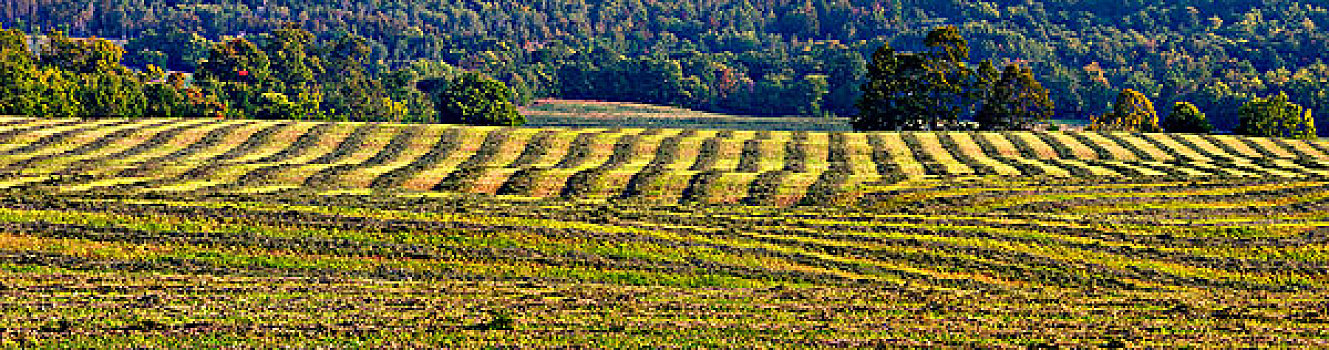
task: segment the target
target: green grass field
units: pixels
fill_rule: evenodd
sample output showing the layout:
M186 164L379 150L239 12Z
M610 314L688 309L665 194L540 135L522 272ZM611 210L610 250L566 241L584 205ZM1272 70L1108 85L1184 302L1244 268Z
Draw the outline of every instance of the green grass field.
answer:
M969 347L1256 347L1315 348L1329 345L1329 142L1206 135L1031 132L983 133L888 133L618 128L515 128L385 124L153 119L62 120L0 117L0 346L11 348L130 347L682 347L760 348Z

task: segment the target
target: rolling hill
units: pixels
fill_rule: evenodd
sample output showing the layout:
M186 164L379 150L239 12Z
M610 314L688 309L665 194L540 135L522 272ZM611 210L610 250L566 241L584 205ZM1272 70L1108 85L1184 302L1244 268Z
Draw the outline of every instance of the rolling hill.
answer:
M1191 179L1245 177L1307 178L1329 175L1329 142L1215 135L1033 132L949 132L859 133L627 128L517 128L365 123L335 123L235 120L131 119L79 120L8 118L0 128L0 168L6 175L0 187L108 194L263 193L305 189L336 191L371 190L490 194L545 198L636 199L659 204L686 202L791 205L807 199L856 197L902 181L973 176L1073 178L1136 178Z

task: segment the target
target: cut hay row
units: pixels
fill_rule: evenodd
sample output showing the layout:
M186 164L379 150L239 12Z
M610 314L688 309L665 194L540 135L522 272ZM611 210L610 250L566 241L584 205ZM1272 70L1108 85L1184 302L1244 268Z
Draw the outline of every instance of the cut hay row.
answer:
M30 122L38 118L23 116L0 116L0 131L11 126Z
M452 143L446 154L438 155L441 159L433 162L426 168L421 169L412 174L404 174L399 176L406 179L402 184L404 188L414 190L431 190L441 182L461 164L474 156L479 149L494 132L501 128L495 127L477 127L473 128L460 128L457 136L446 141Z
M540 137L541 149L536 153L531 153L526 150L518 151L514 149L507 152L507 157L513 157L512 164L526 164L521 167L495 167L488 169L464 169L453 176L458 181L472 181L465 178L479 178L481 186L465 186L464 191L474 193L498 193L528 196L558 196L566 186L566 182L557 185L551 183L561 176L565 181L575 174L588 168L576 167L591 158L610 157L599 153L608 152L612 154L615 143L608 146L604 145L605 137L616 138L623 136L606 129L591 128L570 132L556 133ZM531 140L536 138L536 130L532 129L522 133L532 133ZM532 147L515 144L511 147ZM636 132L644 132L640 128Z
M581 141L574 144L567 154L558 164L538 175L535 180L532 192L526 195L538 197L548 197L585 191L588 186L585 182L591 180L590 171L605 164L612 156L621 139L630 138L645 131L644 129L634 129L626 132L605 132L593 134L587 134ZM569 190L575 186L579 189ZM576 176L580 174L585 174L585 176Z
M301 185L320 188L340 188L345 187L340 180L346 175L357 170L390 162L406 153L407 147L413 144L422 144L414 141L421 133L421 127L405 125L383 124L381 128L370 134L359 144L355 146L358 150L334 161L328 167L321 169L316 173L307 177Z
M752 131L734 131L731 135L722 139L714 153L706 156L707 158L716 160L705 169L698 170L708 170L726 173L732 172L736 172L742 159L744 147L747 141L754 140L756 136L756 132Z
M437 125L309 124L263 121L135 121L28 136L11 133L21 151L0 155L0 258L0 337L7 347L313 347L559 347L684 347L688 349L940 347L1023 349L1054 347L1276 347L1318 349L1329 330L1329 166L1323 142L1151 134L1045 133L877 133L705 132L677 129L524 129ZM0 119L0 131L23 128L37 121ZM592 198L563 201L533 196Z
M873 144L869 141L867 135L860 133L843 133L844 141L847 165L852 175L850 178L851 183L868 183L880 181L882 177L878 167L875 163L873 158L875 152Z
M241 182L249 185L268 184L273 176L284 172L289 169L314 162L321 159L326 159L343 144L354 135L357 128L353 125L339 124L321 124L318 133L308 133L286 150L276 155L264 159L261 169L245 174Z
M792 139L793 134L785 132L779 133L767 131L754 133L753 138L743 140L744 145L738 166L731 172L716 174L710 182L706 184L708 195L705 201L713 203L728 203L753 202L756 196L752 193L755 186L767 186L766 184L758 185L758 181L765 173L765 179L772 179L777 178L782 170L787 166L789 151L786 146ZM773 192L775 188L763 189L769 192Z
M1260 176L1220 164L1213 158L1205 155L1203 151L1188 146L1185 141L1168 134L1148 134L1140 139L1164 151L1172 158L1198 170L1214 174L1219 174L1235 176Z
M269 122L249 122L231 130L222 137L215 139L198 138L187 144L163 145L161 154L170 154L172 158L150 163L142 162L149 158L150 153L142 153L137 156L110 160L100 167L77 169L75 174L92 176L98 180L71 186L62 186L58 190L67 192L112 189L131 184L145 183L150 184L177 181L186 175L197 171L201 164L212 164L213 159L222 157L248 145L263 135L276 129L281 125Z
M1242 141L1253 145L1252 149L1263 150L1265 155L1277 158L1296 158L1300 157L1297 153L1282 147L1268 138L1242 138Z
M838 202L850 203L856 199L854 194L846 193L854 176L854 168L851 164L851 148L848 144L848 139L844 133L834 133L829 135L830 142L826 159L828 165L816 181L805 190L800 202L815 203L831 203Z
M614 156L600 169L595 173L596 177L593 181L593 190L581 196L593 198L609 198L620 196L634 176L644 171L656 161L663 143L667 140L676 139L684 131L679 129L667 130L657 130L633 136L634 142L628 144L620 143L621 149L616 150Z
M995 150L1000 156L994 158L1020 170L1021 174L1030 175L1068 176L1069 172L1038 161L1037 153L1025 144L1016 139L1008 138L1001 134L989 133L975 135L980 145L987 144L989 149Z
M161 192L188 192L213 187L220 187L237 182L247 174L267 167L280 165L257 162L279 154L296 144L299 139L319 124L313 123L289 123L277 129L268 129L266 133L257 138L251 138L249 142L213 160L221 162L214 167L203 167L192 169L193 174L171 179L163 178L165 181L154 184L148 191Z
M956 158L972 169L983 175L1001 175L1012 176L1020 174L1019 170L996 160L988 157L983 148L969 134L961 133L949 133L938 138L942 145Z
M1101 135L1111 141L1130 151L1142 160L1160 162L1177 162L1184 161L1178 159L1168 152L1162 150L1145 140L1140 138L1118 133L1105 133Z
M156 143L140 142L130 142L137 144L125 149L117 149L112 152L107 152L99 158L86 160L90 164L111 164L127 167L132 170L138 170L150 168L167 162L182 162L187 160L181 158L209 147L226 144L232 134L244 134L255 128L255 123L233 120L228 120L199 127L180 130L174 133L164 133L156 135L149 140L160 141Z
M664 202L675 202L683 197L683 192L688 186L691 180L701 172L692 169L699 161L699 156L708 143L713 145L719 132L715 130L687 130L663 144L657 151L656 160L641 173L637 174L630 182L631 190L631 195L653 201Z
M1234 156L1230 147L1217 146L1198 135L1190 134L1171 135L1172 141L1193 151L1197 155L1204 158L1209 162L1222 164L1223 171L1233 175L1257 177L1270 174L1265 169L1256 165L1245 158Z
M796 158L788 158L787 164L797 164L797 167L786 167L786 171L781 174L770 202L778 206L786 206L798 203L808 194L808 189L813 186L830 167L829 159L831 142L829 133L798 132L789 154L797 156ZM838 194L840 189L836 189L829 194ZM843 155L843 147L837 153ZM830 187L824 190L832 190Z
M343 145L350 145L352 151L328 163L303 165L284 172L275 182L283 184L289 184L325 187L340 187L333 182L337 176L341 174L341 170L349 169L372 162L377 162L390 156L392 150L400 150L408 137L403 137L409 126L384 124L378 127L372 132L368 133L362 141L353 145L343 141Z
M82 120L72 119L29 119L20 121L7 125L3 128L0 128L4 132L0 132L0 143L13 143L20 142L17 137L25 135L31 131L54 127L80 123Z
M663 165L666 170L676 171L689 170L694 171L697 164L705 162L699 155L707 148L709 143L713 146L720 132L715 130L698 130L689 134L678 142L679 146L675 151L678 154L673 158L673 162Z
M432 127L427 127L422 129L419 137L412 138L404 145L404 149L399 157L391 161L355 170L344 175L337 181L351 186L349 187L363 188L372 186L374 182L386 174L394 172L416 163L423 157L427 156L437 143L445 141L447 129Z
M11 168L19 167L28 168L43 168L55 165L43 161L54 160L58 163L84 158L85 154L114 146L114 142L143 142L148 140L150 135L154 135L170 130L206 123L205 119L177 123L179 120L159 119L141 121L137 123L124 124L113 127L99 129L89 133L78 135L70 140L41 149L14 156L0 156L0 166Z
M110 193L269 193L312 187L326 190L367 189L510 195L523 197L630 198L653 202L788 204L849 200L868 195L882 183L900 179L972 177L1124 178L1141 177L1192 178L1248 177L1313 178L1329 176L1329 145L1322 141L1270 139L1219 135L1027 132L952 132L854 133L657 129L552 129L383 124L149 119L82 121L7 118L0 127L0 167L5 188L54 188L66 192L100 191Z
M19 134L16 138L0 145L0 155L24 154L39 149L48 145L60 143L80 133L90 131L95 132L103 128L132 123L130 120L106 119L83 123L64 124L45 128L39 128Z
M946 174L967 175L972 174L967 167L957 164L953 161L944 163L936 158L939 152L945 155L944 150L933 150L925 149L925 145L918 134L913 132L900 133L899 140L903 144L904 149L911 153L911 159L917 161L924 170L926 175L931 176L941 176Z
M242 192L252 187L268 185L271 177L275 174L326 156L342 142L352 134L353 130L352 126L327 123L323 123L314 126L296 140L280 151L248 163L231 167L234 171L223 171L210 174L209 181L221 183L214 187L220 189L241 188Z
M1036 135L1045 143L1053 147L1057 147L1060 155L1065 158L1084 160L1102 159L1111 157L1110 153L1100 146L1096 145L1091 146L1084 144L1074 137L1065 133L1037 133Z
M698 130L694 129L687 129L670 136L661 139L649 163L636 173L631 175L619 197L626 198L646 198L645 194L660 177L669 170L666 167L676 162L682 148L684 140L694 137Z

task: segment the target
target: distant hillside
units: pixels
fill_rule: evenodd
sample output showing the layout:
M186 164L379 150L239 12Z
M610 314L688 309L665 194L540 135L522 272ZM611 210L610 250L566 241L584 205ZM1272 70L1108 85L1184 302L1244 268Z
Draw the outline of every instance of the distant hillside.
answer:
M642 1L362 1L223 0L151 1L108 0L104 1L13 1L0 5L0 26L68 30L72 35L140 39L126 58L135 62L150 62L150 57L189 66L182 57L206 57L172 42L147 36L179 30L198 33L210 41L243 34L253 40L287 22L297 22L324 39L352 34L365 40L367 61L373 65L400 66L419 59L444 61L463 68L481 70L508 82L529 96L648 102L735 114L850 114L864 73L858 66L880 45L887 42L902 50L923 50L926 31L939 25L957 25L969 40L973 61L1018 62L1032 67L1055 101L1059 119L1087 120L1089 115L1105 113L1116 92L1126 88L1142 91L1162 107L1177 101L1195 102L1222 131L1234 128L1239 102L1285 90L1295 102L1318 111L1329 110L1329 64L1329 11L1322 2L1298 0L1043 1L892 0L741 1L729 0ZM1319 130L1329 130L1329 120L1321 119Z

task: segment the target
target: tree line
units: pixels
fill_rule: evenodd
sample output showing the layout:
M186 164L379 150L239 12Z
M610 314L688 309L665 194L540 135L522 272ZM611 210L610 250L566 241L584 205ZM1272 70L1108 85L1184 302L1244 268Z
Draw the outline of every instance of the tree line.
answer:
M366 56L369 49L364 38L349 34L322 41L294 24L267 33L227 39L218 42L200 41L208 52L193 64L193 72L169 72L150 62L142 69L132 69L122 64L126 50L102 38L72 38L59 31L34 37L17 28L0 29L0 114L57 117L200 117L282 119L328 121L362 121L460 123L487 125L519 125L525 122L512 103L513 93L505 84L480 73L463 71L445 63L420 60L399 69L377 72L369 69Z
M851 121L856 130L1034 130L1055 114L1055 103L1049 96L1049 90L1040 83L1029 68L1016 63L1009 63L1000 71L987 59L972 65L968 40L952 25L931 30L924 40L927 50L914 52L898 52L889 45L878 47L867 67L867 82L861 87L862 95L856 104L860 112ZM1132 89L1124 89L1118 95L1113 107L1103 114L1090 117L1089 129L1101 131L1207 133L1214 129L1208 117L1193 103L1181 101L1175 103L1162 122L1150 99L1142 93ZM1289 101L1288 95L1281 92L1274 96L1264 98L1256 97L1239 105L1225 106L1238 114L1239 124L1233 132L1245 135L1278 137L1315 138L1317 133L1311 110Z
M101 38L74 39L57 32L39 38L36 49L27 47L32 38L16 28L0 31L0 57L6 70L0 74L0 113L51 116L134 116L243 118L316 120L460 123L486 125L522 125L524 121L512 102L522 98L503 83L476 72L465 72L442 62L418 61L399 69L377 72L368 68L365 39L351 34L324 41L293 23L271 32L207 44L209 54L196 62L194 74L168 73L151 62L142 72L122 65L124 49ZM943 26L930 31L923 39L925 50L899 51L883 43L863 66L845 67L846 71L864 71L865 81L860 87L851 124L858 130L1032 130L1056 114L1056 103L1028 66L1009 62L1000 71L990 59L971 63L970 43L956 26ZM1092 130L1147 132L1210 132L1214 127L1193 103L1177 101L1161 123L1150 99L1134 89L1123 89L1110 111L1090 117ZM1236 108L1240 123L1234 131L1241 134L1308 138L1317 136L1311 110L1289 101L1286 93L1267 98L1255 98ZM632 85L610 86L617 92L632 91L664 98L685 85L669 85L669 79L642 78ZM637 60L629 71L593 73L610 75L679 74L680 65L666 61ZM773 89L767 94L772 106L802 100ZM803 83L825 89L824 77ZM175 33L181 41L194 41L194 35ZM819 108L814 103L790 108Z

